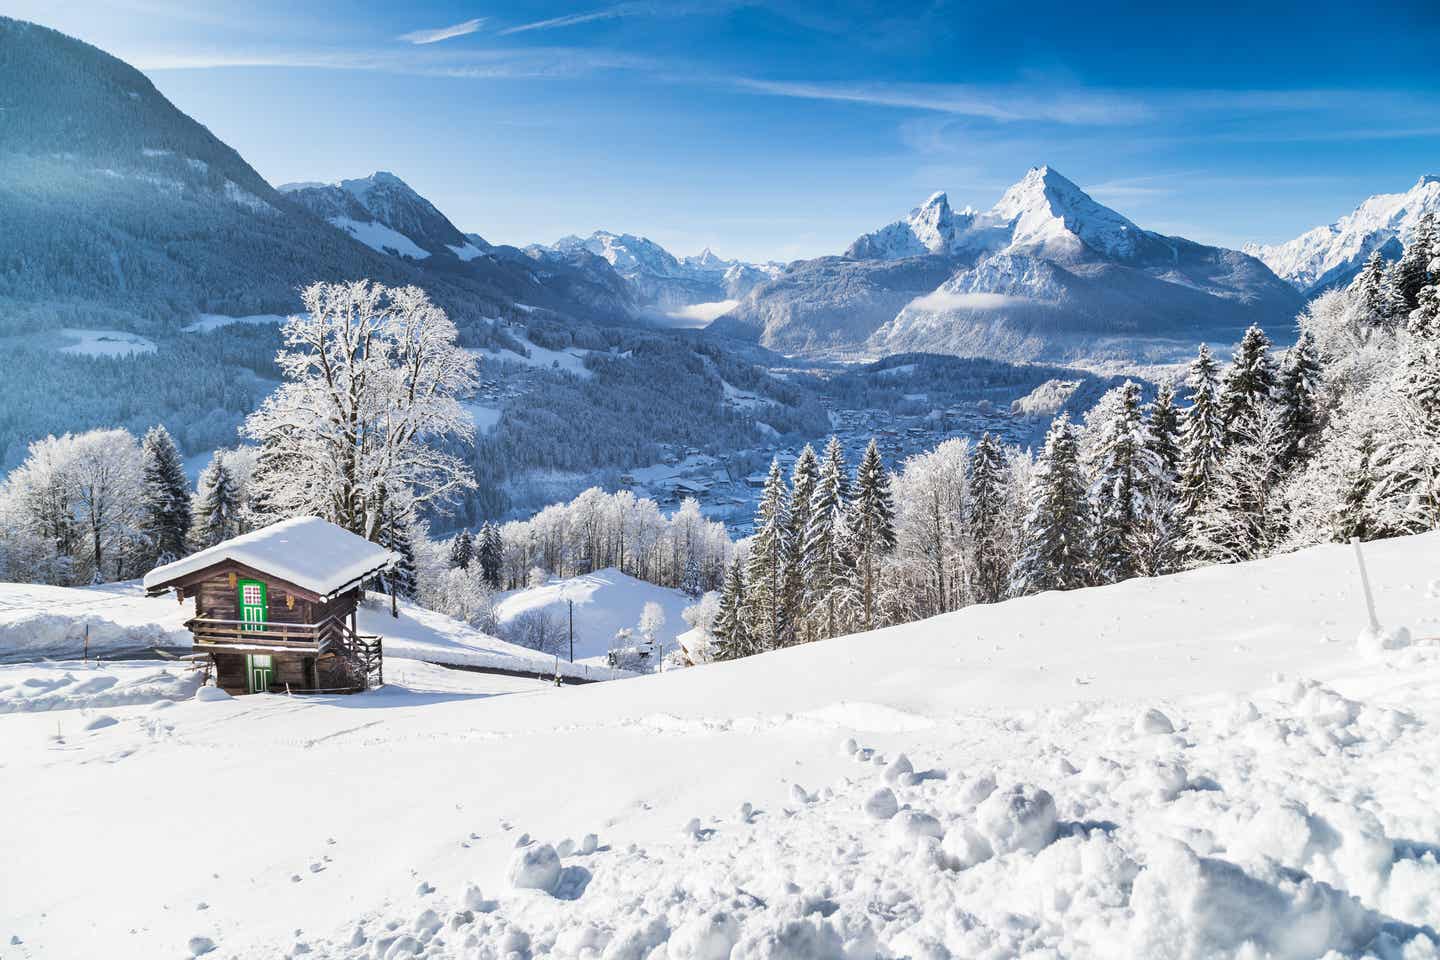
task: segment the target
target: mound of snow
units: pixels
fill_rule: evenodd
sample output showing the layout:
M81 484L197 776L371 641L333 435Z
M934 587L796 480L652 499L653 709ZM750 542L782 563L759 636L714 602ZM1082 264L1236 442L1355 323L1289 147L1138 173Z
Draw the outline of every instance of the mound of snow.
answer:
M647 603L658 603L664 615L664 623L657 636L667 654L677 648L676 636L690 629L680 614L695 601L680 591L656 586L629 576L612 567L597 572L565 579L554 579L543 586L508 592L501 595L496 606L496 615L503 628L525 615L542 613L554 618L564 631L568 628L572 602L574 619L575 659L603 663L618 630L627 629L635 632L634 642L638 642L638 622Z
M147 598L137 581L82 588L71 588L32 584L0 583L0 663L36 659L42 657L79 659L86 650L87 627L89 655L140 652L158 646L190 646L190 634L182 625L193 613L193 603L177 604L172 597Z
M189 699L200 684L201 674L186 665L164 662L135 660L103 662L53 661L0 667L0 714L43 711L84 710Z

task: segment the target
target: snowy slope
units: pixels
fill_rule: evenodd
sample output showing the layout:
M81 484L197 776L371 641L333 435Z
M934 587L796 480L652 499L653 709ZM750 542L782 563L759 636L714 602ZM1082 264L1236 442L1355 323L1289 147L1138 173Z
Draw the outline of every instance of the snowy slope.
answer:
M91 655L147 650L155 646L189 646L191 636L182 625L193 613L193 604L178 605L171 596L148 598L137 581L82 588L71 588L34 584L0 583L0 663L44 657L81 657L87 626Z
M1396 259L1419 221L1426 213L1440 214L1440 175L1424 175L1405 193L1371 195L1350 213L1331 224L1314 228L1287 242L1271 245L1249 244L1243 250L1265 262L1278 275L1308 295L1349 281L1360 269L1373 251L1378 249L1390 259Z
M217 955L696 957L1322 957L1432 958L1440 907L1440 813L1433 801L1440 702L1440 647L1433 641L1367 656L1351 643L1364 621L1349 547L1327 546L1272 560L966 610L925 622L676 673L564 690L418 669L402 686L351 698L257 697L106 710L118 722L98 729L31 713L0 718L0 819L44 826L7 835L7 858L25 869L0 872L0 932L18 957L175 957L213 945ZM1438 633L1434 534L1367 546L1381 618L1429 638ZM283 803L286 815L261 818L255 812Z
M858 239L844 254L793 265L785 275L760 286L713 326L717 332L758 337L762 344L782 350L856 352L883 355L904 352L940 352L963 356L1072 362L1099 359L1174 361L1193 351L1199 342L1230 343L1252 322L1288 329L1302 301L1297 292L1250 255L1151 232L1099 203L1053 168L1034 167L987 211L953 211L944 192L935 194L906 218Z
M653 601L661 606L665 620L663 628L656 634L667 654L674 650L674 637L688 629L680 614L695 601L680 591L656 586L629 576L610 567L587 575L553 580L544 586L507 592L497 601L496 614L503 626L528 613L543 610L568 627L570 604L574 604L575 659L603 663L617 631L624 629L635 631L645 604Z

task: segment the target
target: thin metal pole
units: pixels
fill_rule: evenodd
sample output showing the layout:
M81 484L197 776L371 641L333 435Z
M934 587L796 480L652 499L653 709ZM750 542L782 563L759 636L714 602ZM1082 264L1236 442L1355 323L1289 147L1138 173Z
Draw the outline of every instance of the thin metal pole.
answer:
M1355 550L1362 588L1371 630L1378 635L1381 628L1376 614L1370 582L1361 547L1361 540L1357 537L1352 537L1351 542Z
M569 627L569 659L572 664L574 661L574 649L573 618L573 599L568 599Z

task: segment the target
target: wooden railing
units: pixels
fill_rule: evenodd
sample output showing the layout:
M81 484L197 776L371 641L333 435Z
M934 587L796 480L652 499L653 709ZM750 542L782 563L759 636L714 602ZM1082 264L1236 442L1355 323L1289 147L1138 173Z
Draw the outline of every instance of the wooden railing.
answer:
M187 621L185 625L191 632L197 644L212 644L259 645L319 650L325 635L331 631L329 622L318 624L302 624L265 621L243 621L198 617Z
M319 623L311 624L282 623L267 621L241 621L199 617L187 621L186 626L192 633L195 645L199 647L216 646L292 648L298 652L312 652L319 654L334 649L353 664L356 684L365 690L383 684L383 659L382 638L378 635L362 635L355 633L343 619L333 616Z

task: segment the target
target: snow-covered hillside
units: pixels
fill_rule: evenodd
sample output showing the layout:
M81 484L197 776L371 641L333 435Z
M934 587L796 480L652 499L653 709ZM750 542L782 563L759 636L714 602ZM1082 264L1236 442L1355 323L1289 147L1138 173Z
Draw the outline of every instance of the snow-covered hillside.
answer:
M695 601L680 591L649 584L609 567L590 574L554 580L542 586L507 592L498 598L496 614L503 628L514 623L517 618L543 611L568 631L570 606L573 602L576 660L603 663L617 632L622 629L633 630L638 638L637 626L646 603L658 603L664 615L664 625L655 632L667 655L675 649L675 637L689 629L680 614Z
M560 690L526 681L416 670L386 691L346 698L258 697L105 710L115 722L90 729L83 713L0 717L0 818L32 828L10 831L0 889L0 932L15 957L253 955L336 957L1009 957L1435 957L1440 898L1440 810L1434 802L1440 681L1440 601L1433 581L1440 534L1371 544L1366 548L1382 621L1414 631L1415 645L1363 653L1354 642L1365 621L1350 547L1329 545L1286 557L960 611L932 620L661 676Z
M1427 213L1440 215L1440 175L1424 175L1406 192L1370 196L1351 213L1330 224L1314 228L1287 242L1271 245L1247 244L1244 251L1261 259L1278 275L1306 294L1312 295L1326 288L1348 282L1355 275L1373 251L1379 249L1389 259L1397 259L1419 221Z
M934 194L906 218L858 239L841 258L828 257L793 265L783 276L757 287L738 307L716 321L717 332L756 337L766 346L784 350L862 350L873 355L924 351L1001 359L1173 361L1193 351L1201 341L1230 344L1250 322L1286 328L1303 302L1295 291L1252 256L1146 230L1098 202L1051 167L1034 167L987 211L953 210L945 193Z

